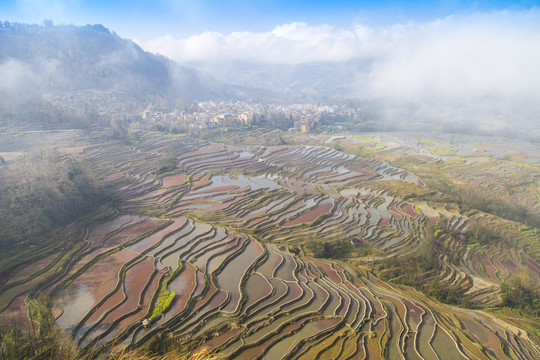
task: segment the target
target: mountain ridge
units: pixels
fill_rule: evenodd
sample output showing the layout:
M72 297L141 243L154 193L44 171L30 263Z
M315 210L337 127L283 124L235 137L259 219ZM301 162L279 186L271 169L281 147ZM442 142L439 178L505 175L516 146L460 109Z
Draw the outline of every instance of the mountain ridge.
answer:
M0 29L0 60L3 72L11 71L12 81L3 90L13 90L30 85L35 86L36 90L51 91L74 91L88 89L129 91L134 97L143 98L150 94L157 94L168 98L181 97L191 99L205 99L220 96L218 83L209 77L203 77L194 70L181 66L162 56L146 52L131 40L123 39L102 25L73 26L75 25L47 26L3 23ZM209 84L217 88L213 91ZM185 84L189 81L189 89Z

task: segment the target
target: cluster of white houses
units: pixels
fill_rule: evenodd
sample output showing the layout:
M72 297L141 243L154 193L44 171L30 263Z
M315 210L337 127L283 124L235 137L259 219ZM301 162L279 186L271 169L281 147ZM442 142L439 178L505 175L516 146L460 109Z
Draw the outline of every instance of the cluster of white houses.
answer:
M291 131L296 131L307 132L321 119L321 115L325 113L334 113L337 109L331 106L307 105L294 105L286 106L267 104L252 104L241 102L224 102L216 103L208 100L208 102L198 102L196 109L184 110L177 109L170 112L157 111L150 108L145 110L141 115L144 120L171 127L178 126L185 128L192 128L197 127L201 129L206 128L229 127L272 121L287 120L292 126Z

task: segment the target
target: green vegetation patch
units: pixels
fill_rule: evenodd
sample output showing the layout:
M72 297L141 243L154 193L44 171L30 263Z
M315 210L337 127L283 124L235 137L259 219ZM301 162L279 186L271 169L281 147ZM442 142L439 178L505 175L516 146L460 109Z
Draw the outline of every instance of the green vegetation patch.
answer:
M162 278L159 294L157 298L154 303L152 314L150 317L150 321L160 318L169 308L175 296L175 291L169 291L168 288L169 283L177 277L183 269L183 264L180 260L179 267L172 273L168 274Z
M387 146L386 145L378 136L361 134L359 135L353 135L352 137L353 139L363 143L363 144L368 145L376 150L379 150Z
M150 320L154 320L160 317L170 306L175 296L175 292L166 290L166 291L160 293L154 307L152 315L151 314Z

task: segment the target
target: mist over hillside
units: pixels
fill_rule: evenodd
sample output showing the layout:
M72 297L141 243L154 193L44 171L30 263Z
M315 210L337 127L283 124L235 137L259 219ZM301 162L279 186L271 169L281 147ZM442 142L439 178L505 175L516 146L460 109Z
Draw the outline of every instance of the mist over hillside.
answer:
M217 81L210 76L185 66L180 65L164 57L146 52L133 42L122 38L101 25L73 26L32 25L0 22L0 111L3 124L13 125L42 124L59 124L71 122L78 118L85 118L85 122L96 122L99 113L128 113L144 102L166 102L171 105L193 101L245 99L262 95L256 91L238 86L229 86Z
M227 89L213 79L190 68L184 67L164 57L145 52L134 42L122 38L101 25L72 26L44 26L6 23L0 24L0 73L5 81L0 85L0 89L5 92L30 91L74 91L91 89L127 92L134 97L143 98L151 94L167 97L179 97L189 99L207 99L231 96Z
M432 93L425 89L420 90L422 79L410 79L409 87L400 83L402 77L411 78L411 72L405 68L400 74L394 69L378 73L379 78L374 80L374 70L378 65L376 59L357 59L344 61L311 62L295 64L274 64L228 60L229 61L197 61L187 62L190 66L210 75L220 81L241 86L264 89L268 91L281 93L300 102L353 103L362 109L371 119L385 124L384 129L407 130L413 129L421 131L427 129L444 132L477 133L518 137L537 141L540 137L539 121L538 114L540 110L539 105L531 99L533 92L526 97L498 93L496 87L492 91L476 92L464 84L460 94L459 89L448 90L449 94L443 94L438 91L443 84L432 85ZM393 72L394 79L389 78ZM397 82L394 88L392 82Z
M320 61L309 58L299 62L276 61L276 49L269 47L269 61L261 61L261 55L250 60L235 59L228 51L223 57L215 56L210 60L181 58L176 62L164 56L145 51L134 41L123 39L102 25L31 25L0 22L0 114L3 125L43 125L77 123L93 124L99 122L99 116L138 114L150 103L166 104L173 108L195 101L238 101L287 104L300 103L354 103L370 121L380 125L378 130L423 130L506 135L534 140L539 138L538 117L540 109L533 92L512 91L518 85L508 82L510 88L501 90L501 74L494 79L492 89L477 88L468 73L476 71L478 78L485 78L487 73L474 68L461 72L427 58L426 66L434 75L426 78L424 69L419 69L416 57L429 52L412 43L409 58L402 59L399 51L387 50L390 56L367 51L362 56L343 58L321 57ZM329 31L330 38L334 30L311 28L301 24L290 25L288 33L322 31ZM462 74L461 80L452 78L451 73L445 74L446 69ZM168 56L178 57L181 46ZM146 49L157 51L147 44L141 44ZM514 79L517 84L530 81Z
M528 97L507 96L498 92L496 88L490 91L476 93L464 84L462 89L449 89L447 94L442 94L438 91L444 84L432 85L432 93L425 89L420 89L425 79L413 79L410 70L405 69L400 73L396 73L396 69L378 73L379 78L374 80L374 72L378 65L376 58L341 61L312 62L293 64L279 64L230 60L218 61L196 61L186 62L189 66L211 75L217 80L227 83L245 87L257 88L286 95L290 99L300 102L313 103L351 103L363 110L364 117L380 125L379 130L408 130L495 135L515 137L536 141L540 139L539 115L540 109L539 104L532 100L534 93L530 93ZM408 87L400 83L402 77L411 78ZM391 72L395 78L390 79Z

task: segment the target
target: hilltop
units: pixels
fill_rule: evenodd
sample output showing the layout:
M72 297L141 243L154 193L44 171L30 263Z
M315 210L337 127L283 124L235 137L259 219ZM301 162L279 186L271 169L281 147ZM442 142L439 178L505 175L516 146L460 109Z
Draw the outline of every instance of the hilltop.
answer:
M0 26L0 58L2 72L7 74L10 69L8 82L3 85L4 92L25 89L47 91L77 91L90 89L126 92L135 97L143 98L149 95L160 95L166 97L180 97L190 99L207 99L220 97L226 95L216 81L189 68L181 66L164 57L146 52L131 40L125 40L101 25L73 26L44 26L20 24L12 24L5 22Z

